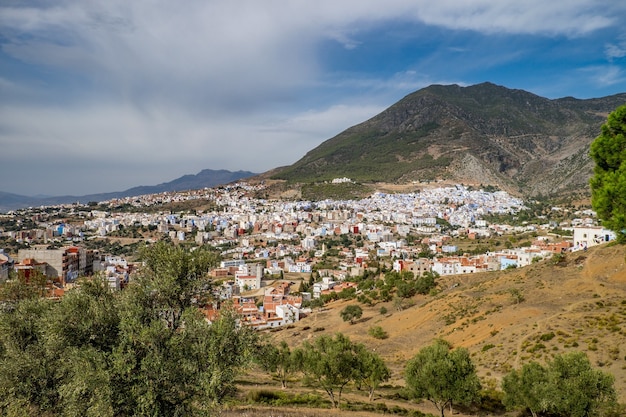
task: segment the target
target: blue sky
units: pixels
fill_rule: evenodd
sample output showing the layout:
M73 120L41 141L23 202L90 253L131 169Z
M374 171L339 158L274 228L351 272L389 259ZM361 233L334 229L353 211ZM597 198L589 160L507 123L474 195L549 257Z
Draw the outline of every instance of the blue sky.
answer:
M261 172L295 162L309 150L348 127L372 117L406 95L431 84L470 85L486 81L552 98L566 97L591 98L626 92L626 2L607 0L347 0L182 0L3 0L0 9L0 191L29 195L73 195L122 190L139 185L153 185L208 168Z

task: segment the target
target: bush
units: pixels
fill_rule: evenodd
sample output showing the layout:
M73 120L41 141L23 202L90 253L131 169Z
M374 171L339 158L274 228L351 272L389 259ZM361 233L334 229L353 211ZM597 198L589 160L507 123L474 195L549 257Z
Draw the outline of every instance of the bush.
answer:
M368 334L371 336L377 339L384 339L388 338L388 333L380 326L369 327Z
M381 315L383 315L387 314L388 311L386 307L385 306L381 306L379 311Z
M246 395L246 400L251 403L274 404L275 401L281 398L282 394L271 390L262 389L264 390L257 390L249 391Z

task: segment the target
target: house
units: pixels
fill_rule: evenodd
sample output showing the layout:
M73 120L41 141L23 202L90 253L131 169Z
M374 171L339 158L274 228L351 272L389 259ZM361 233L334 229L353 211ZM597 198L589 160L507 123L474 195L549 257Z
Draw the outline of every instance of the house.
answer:
M573 228L574 232L573 241L574 247L582 248L589 247L604 243L616 239L615 232L609 230L599 226L578 226Z

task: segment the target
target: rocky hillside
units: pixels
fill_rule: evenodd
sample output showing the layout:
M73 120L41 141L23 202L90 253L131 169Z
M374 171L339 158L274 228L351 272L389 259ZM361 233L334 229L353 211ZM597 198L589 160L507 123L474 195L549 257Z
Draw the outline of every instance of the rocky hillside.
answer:
M597 135L609 112L626 102L626 93L597 99L581 100L569 97L551 100L520 90L514 90L488 83L468 87L433 85L409 95L378 115L335 136L309 152L296 163L273 174L273 178L305 183L345 176L361 182L404 182L442 179L471 184L493 185L518 195L530 196L588 192L588 180L592 172L593 164L588 155L589 145Z

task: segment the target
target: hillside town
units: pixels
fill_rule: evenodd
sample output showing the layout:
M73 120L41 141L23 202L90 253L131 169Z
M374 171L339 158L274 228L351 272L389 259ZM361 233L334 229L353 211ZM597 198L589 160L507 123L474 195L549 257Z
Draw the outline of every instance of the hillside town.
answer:
M210 321L224 301L231 301L241 316L243 323L259 329L280 327L299 320L307 315L313 302L343 291L357 291L356 281L367 272L381 271L381 265L399 273L409 273L416 277L429 273L439 276L477 273L524 267L562 253L581 250L614 239L614 233L599 226L592 210L577 211L570 220L556 224L546 219L519 225L489 222L493 216L515 216L527 209L523 201L502 191L475 190L462 185L426 188L419 192L404 194L376 193L362 200L285 201L254 198L253 194L263 190L264 184L255 185L242 182L218 188L146 195L94 204L31 208L0 215L0 242L18 245L0 252L0 280L5 281L15 273L27 278L37 275L45 277L49 297L59 297L75 285L79 277L97 275L105 277L112 290L120 290L133 278L133 272L141 266L129 255L110 253L99 242L122 237L146 245L162 239L192 247L207 246L219 251L223 261L209 272L215 284L213 303L206 308L205 314ZM494 237L527 235L530 239L516 247L510 238L502 248L489 248L482 253L468 253L457 242L481 242ZM174 212L157 210L164 204L194 201L205 201L211 209ZM562 234L548 233L557 228ZM337 183L350 181L342 177Z

